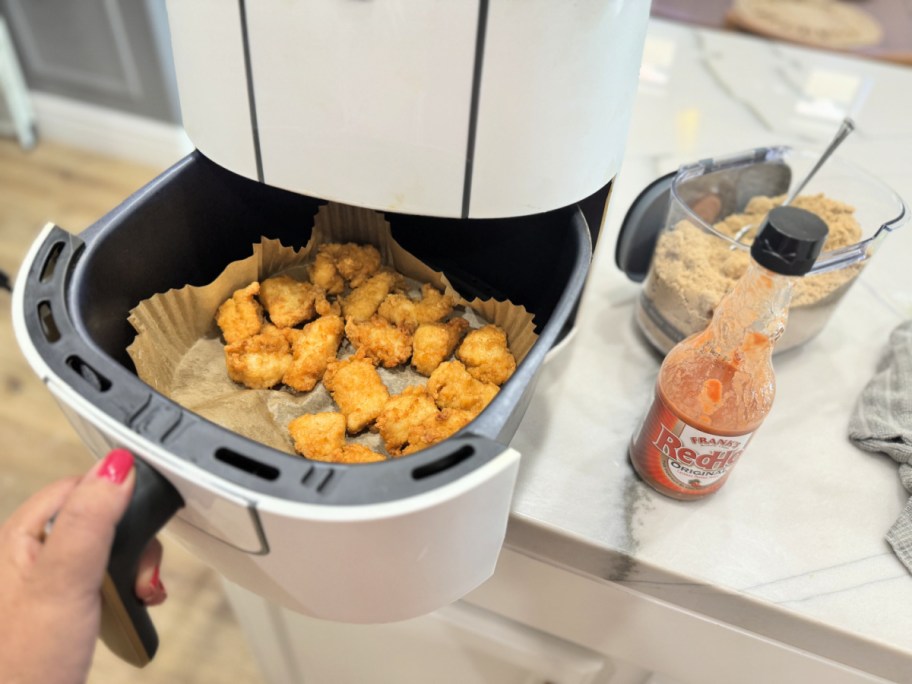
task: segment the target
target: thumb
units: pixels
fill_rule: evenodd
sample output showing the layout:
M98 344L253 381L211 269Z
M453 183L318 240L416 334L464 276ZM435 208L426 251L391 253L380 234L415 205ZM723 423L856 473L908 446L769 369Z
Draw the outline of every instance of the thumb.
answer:
M70 493L56 517L52 531L39 558L46 579L53 589L61 592L84 591L92 595L96 594L102 582L117 524L128 505L135 481L133 455L123 449L114 449L83 478Z

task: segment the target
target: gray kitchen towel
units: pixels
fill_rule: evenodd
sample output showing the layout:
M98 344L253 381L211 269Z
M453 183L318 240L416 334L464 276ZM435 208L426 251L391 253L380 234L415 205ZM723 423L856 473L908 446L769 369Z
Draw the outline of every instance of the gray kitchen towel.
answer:
M912 319L897 327L891 334L888 346L877 367L875 374L862 392L849 422L848 438L861 449L887 454L898 463L900 480L907 491L912 492ZM910 498L899 517L887 533L886 539L908 570L912 573L912 498Z

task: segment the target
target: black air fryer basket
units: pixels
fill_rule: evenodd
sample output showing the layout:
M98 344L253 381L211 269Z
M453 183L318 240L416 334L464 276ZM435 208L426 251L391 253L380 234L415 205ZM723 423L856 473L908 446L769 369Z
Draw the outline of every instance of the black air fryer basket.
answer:
M45 363L84 398L107 415L175 455L249 490L294 501L346 505L387 501L424 492L466 474L493 458L512 439L527 405L544 358L571 319L587 273L592 251L590 233L580 209L576 205L541 214L505 219L452 219L386 214L394 240L436 270L442 271L465 297L508 299L532 312L539 339L489 406L460 433L430 448L404 458L363 465L320 463L286 454L222 428L162 396L139 379L126 350L136 334L127 319L130 310L142 300L169 289L210 283L228 263L249 256L252 244L264 236L298 248L308 243L320 201L245 179L221 168L195 151L76 237L55 226L41 246L25 282L24 317L28 334Z

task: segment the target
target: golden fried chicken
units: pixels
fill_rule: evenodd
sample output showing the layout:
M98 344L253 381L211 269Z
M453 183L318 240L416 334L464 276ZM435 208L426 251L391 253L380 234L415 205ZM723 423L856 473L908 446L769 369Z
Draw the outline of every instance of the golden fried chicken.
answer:
M285 275L269 278L260 284L259 299L266 310L272 323L281 328L293 327L302 322L313 319L317 315L316 306L317 300L324 297L323 290L307 282L301 282Z
M444 362L435 369L429 378L427 385L428 390L434 398L437 405L440 409L451 408L467 411L474 416L481 412L500 390L498 386L477 380L470 375L463 364L457 360Z
M352 288L358 287L379 270L381 263L381 254L374 245L358 245L354 243L347 243L343 244L331 243L320 247L332 256L337 270L342 277L347 281Z
M426 323L419 325L413 336L412 365L416 371L428 377L444 361L449 358L469 327L469 322L462 318L455 318L445 323Z
M382 410L389 397L388 391L377 371L372 360L360 353L343 360L330 362L323 377L324 384L346 418L347 429L350 434L358 433L370 425Z
M379 315L374 315L370 319L360 322L350 318L346 321L345 332L348 339L357 350L363 350L364 354L386 368L390 368L407 363L412 353L412 336L408 331L393 325Z
M402 455L411 454L435 444L449 437L465 426L474 418L474 414L468 411L450 408L445 408L412 428L409 434L408 445L401 451Z
M327 243L319 246L310 268L311 281L331 294L338 294L342 292L346 282L353 288L358 287L379 270L381 263L381 255L374 245L358 245L354 243Z
M379 306L389 293L395 289L403 287L404 283L402 276L392 271L382 271L370 277L366 282L351 291L347 296L342 299L342 310L346 319L351 318L357 321L363 321L368 319L376 313Z
M339 463L344 463L353 464L377 462L386 460L386 457L361 444L344 444L342 448L333 454L332 461Z
M321 249L326 245L320 247L308 269L311 282L315 285L323 289L327 294L338 294L342 293L345 287L345 281L337 269L333 257L327 252Z
M464 363L469 373L478 380L501 386L512 375L516 368L516 361L508 346L506 333L499 327L492 323L481 328L469 332L456 352L456 357Z
M321 294L315 301L315 307L316 311L319 316L327 316L332 315L341 316L341 304L336 300L331 302L326 298L325 294Z
M327 412L315 414L307 414L300 416L289 423L288 428L294 442L296 451L307 458L320 461L342 463L366 463L386 460L384 456L363 445L345 443L346 429L345 417L341 413Z
M396 325L414 331L420 324L439 322L451 314L456 303L456 299L450 295L445 295L431 285L426 283L421 286L421 299L413 300L405 294L390 294L383 300L378 309L379 314Z
M254 297L260 292L260 284L255 281L246 287L233 292L233 296L221 304L217 311L216 321L227 344L232 344L259 333L263 323L263 309Z
M286 333L286 329L278 327L268 322L264 322L259 334L264 335L278 335L284 337L288 340ZM291 341L289 338L289 345Z
M234 381L242 384L251 389L268 389L279 383L292 362L291 347L284 335L269 332L264 334L258 334L225 346L226 365L229 377Z
M342 339L344 324L340 316L328 315L319 318L305 325L303 329L285 329L285 333L292 345L291 349L293 358L282 379L286 385L302 392L310 391L322 378L328 364L335 359Z
M340 413L334 412L326 412L314 414L304 414L291 421L288 426L289 432L294 442L295 450L300 454L311 459L325 461L332 460L333 454L342 449L345 443L346 429L345 417Z
M375 421L374 428L380 435L384 442L386 450L392 455L399 455L403 447L408 443L411 430L437 415L439 411L433 399L427 391L426 387L422 385L406 387L402 393L391 397L386 403Z

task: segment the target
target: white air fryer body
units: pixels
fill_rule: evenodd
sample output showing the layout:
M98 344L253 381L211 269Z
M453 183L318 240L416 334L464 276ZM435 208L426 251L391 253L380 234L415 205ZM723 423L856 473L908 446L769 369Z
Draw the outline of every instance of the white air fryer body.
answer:
M477 218L527 215L569 205L605 186L617 174L625 145L650 5L648 0L394 0L168 0L168 11L184 126L197 148L213 161L241 175L288 190L358 206L421 215Z
M575 310L591 255L591 235L578 202L599 192L603 203L623 154L649 10L649 0L169 0L168 9L184 125L198 150L77 237L50 225L35 243L15 283L13 316L17 339L33 369L50 388L90 449L99 457L115 446L131 450L176 489L184 503L168 527L196 554L234 582L277 603L312 616L351 622L385 622L422 615L462 597L492 574L505 533L520 454L506 446L525 407L539 364ZM244 184L260 189L270 186L313 198L419 217L495 231L519 216L525 246L568 273L565 291L545 313L537 344L488 408L460 435L395 463L366 465L398 473L417 464L399 494L353 502L322 504L312 490L282 499L262 481L260 489L239 484L258 475L231 471L214 451L228 442L244 462L248 446L266 462L285 455L262 455L265 445L242 444L155 393L115 358L127 347L100 349L106 320L126 325L126 316L92 314L91 326L72 313L90 298L93 252L122 244L119 255L144 249L125 235L152 236L159 260L173 259L175 235L162 257L162 220L184 237L208 230L222 238L232 217L208 220ZM567 242L547 251L528 239L533 226L541 237L542 219ZM114 276L130 283L136 300L152 295L135 287L145 263L132 261ZM289 492L306 484L290 459L276 483ZM285 196L268 188L262 193L241 192L236 198ZM180 203L194 205L194 223L188 223ZM368 479L349 470L342 483ZM244 212L263 203L237 201ZM187 283L176 272L168 287ZM62 252L60 265L45 272Z

